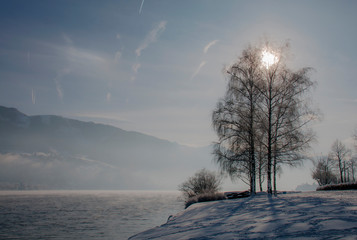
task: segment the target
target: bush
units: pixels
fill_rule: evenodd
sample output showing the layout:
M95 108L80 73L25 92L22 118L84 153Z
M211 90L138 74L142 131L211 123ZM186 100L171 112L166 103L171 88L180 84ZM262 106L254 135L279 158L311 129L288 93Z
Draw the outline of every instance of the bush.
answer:
M185 208L186 208L195 203L201 202L214 201L219 200L223 200L227 199L224 193L203 193L190 198L185 202Z
M179 184L179 189L183 194L187 202L189 199L199 195L209 194L213 194L217 193L220 189L221 187L222 179L219 175L214 172L206 170L207 169L203 169L193 174L195 175L191 177L186 181L180 185Z
M333 184L337 182L337 178L335 174L333 173L331 169L333 168L333 163L329 158L325 157L321 157L317 162L315 166L315 168L312 173L312 178L318 182L319 186L325 186L323 185Z

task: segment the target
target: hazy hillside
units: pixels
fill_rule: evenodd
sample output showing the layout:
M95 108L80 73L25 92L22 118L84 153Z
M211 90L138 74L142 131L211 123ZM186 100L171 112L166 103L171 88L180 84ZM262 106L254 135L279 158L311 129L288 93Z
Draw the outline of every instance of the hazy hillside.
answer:
M1 186L13 186L20 183L24 185L39 186L46 188L135 189L176 189L177 185L198 169L211 166L210 147L202 148L191 148L136 132L130 132L111 126L75 120L52 115L28 116L13 108L0 107L0 180Z

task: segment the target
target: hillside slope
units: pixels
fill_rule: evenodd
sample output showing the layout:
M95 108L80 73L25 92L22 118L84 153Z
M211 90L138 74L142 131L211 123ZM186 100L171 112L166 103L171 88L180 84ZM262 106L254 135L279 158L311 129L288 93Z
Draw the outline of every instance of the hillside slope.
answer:
M342 239L356 239L357 233L357 191L336 191L332 192L312 192L278 195L277 197L273 197L263 194L248 198L195 204L175 216L171 217L167 223L159 227L154 228L131 237L132 240L137 239Z
M195 171L211 164L210 148L192 148L136 132L127 131L111 126L89 122L85 122L52 115L28 116L15 109L0 106L0 183L11 185L19 183L29 186L36 186L40 188L61 188L102 189L176 189L178 184Z

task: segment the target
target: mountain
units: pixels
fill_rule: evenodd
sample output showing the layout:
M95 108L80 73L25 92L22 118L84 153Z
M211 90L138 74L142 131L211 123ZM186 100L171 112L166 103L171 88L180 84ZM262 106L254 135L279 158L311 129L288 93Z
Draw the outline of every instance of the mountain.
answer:
M181 145L137 132L126 131L112 126L90 122L85 122L52 115L28 116L14 108L0 107L0 187L7 188L40 188L81 189L176 189L179 184L200 168L212 166L210 147L198 148L193 148Z

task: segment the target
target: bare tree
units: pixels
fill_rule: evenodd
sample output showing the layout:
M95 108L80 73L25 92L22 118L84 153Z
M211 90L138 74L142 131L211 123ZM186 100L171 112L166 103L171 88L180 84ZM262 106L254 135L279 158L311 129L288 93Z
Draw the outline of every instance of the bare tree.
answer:
M356 181L355 174L355 170L357 163L357 159L355 158L351 158L349 162L348 163L348 169L350 170L351 176L352 181L354 182ZM349 179L350 181L350 178Z
M279 163L295 165L304 159L304 151L308 148L310 143L314 136L312 130L306 130L306 125L317 117L316 111L312 110L309 104L308 94L314 84L309 77L310 68L304 68L297 71L290 70L285 64L285 56L289 47L288 43L279 48L274 48L277 50L270 50L269 43L266 43L267 54L270 54L270 65L267 65L263 72L263 88L259 88L264 99L261 103L262 122L261 126L264 132L266 132L265 144L267 151L267 189L268 193L272 193L272 171L273 173L274 192L276 192L276 175Z
M260 62L260 48L248 47L242 54L237 63L231 66L227 71L229 77L229 81L226 93L224 98L218 102L217 106L212 115L213 126L219 138L219 142L215 146L215 159L223 171L227 172L232 178L241 178L245 183L247 179L250 186L250 192L254 194L256 191L256 149L255 145L257 141L256 137L257 131L256 121L257 115L257 105L260 100L260 94L258 89L261 81Z
M333 144L331 148L331 150L329 154L329 158L337 162L339 171L340 178L340 182L342 183L345 182L344 173L344 163L347 159L349 156L351 152L342 142L337 139Z
M313 84L308 75L311 69L307 67L294 72L286 67L284 55L288 48L288 44L271 52L271 48L267 42L263 47L249 47L243 51L237 63L231 66L228 70L229 81L225 97L219 101L212 115L213 126L219 138L215 146L215 159L223 171L227 172L232 177L237 177L250 184L251 192L255 193L256 183L257 158L259 162L258 167L259 181L261 186L262 178L261 170L266 167L267 185L267 192L272 194L272 171L274 175L274 188L276 192L276 173L279 168L278 164L286 164L294 165L304 158L304 152L313 138L312 131L306 131L305 128L308 123L316 118L315 112L311 110L306 97Z
M322 157L315 163L315 167L312 173L312 178L316 180L318 182L319 186L336 183L337 182L337 178L335 174L333 172L334 162L330 159L327 157Z

